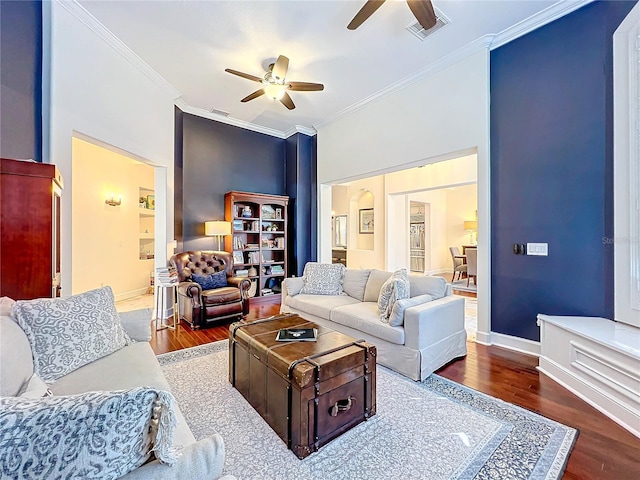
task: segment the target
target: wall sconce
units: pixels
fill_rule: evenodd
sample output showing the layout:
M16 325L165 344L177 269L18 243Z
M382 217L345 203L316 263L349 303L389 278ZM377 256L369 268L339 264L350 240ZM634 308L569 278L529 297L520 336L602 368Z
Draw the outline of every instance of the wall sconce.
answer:
M463 229L470 232L470 243L473 244L473 233L477 231L477 228L478 224L477 220L473 220L475 221L464 221L463 224Z
M110 197L105 200L105 204L112 206L120 206L122 202L122 198L121 195L119 196L117 201L115 200L114 195L113 193L110 193Z
M218 240L218 251L220 251L220 240L223 236L231 234L231 222L221 221L206 221L205 224L205 236L216 236Z

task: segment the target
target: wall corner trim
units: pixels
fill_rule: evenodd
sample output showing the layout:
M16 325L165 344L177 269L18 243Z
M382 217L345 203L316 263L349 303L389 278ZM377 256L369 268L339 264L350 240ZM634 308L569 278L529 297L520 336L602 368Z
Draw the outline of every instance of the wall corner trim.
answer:
M588 4L595 0L576 0L567 2L558 2L530 17L495 35L494 40L491 45L492 50L508 43L535 30L577 10Z
M63 8L73 15L87 27L91 31L128 61L145 76L174 99L180 98L181 93L177 90L163 77L159 74L140 57L135 53L83 7L75 0L69 1L59 0L55 0L56 4Z

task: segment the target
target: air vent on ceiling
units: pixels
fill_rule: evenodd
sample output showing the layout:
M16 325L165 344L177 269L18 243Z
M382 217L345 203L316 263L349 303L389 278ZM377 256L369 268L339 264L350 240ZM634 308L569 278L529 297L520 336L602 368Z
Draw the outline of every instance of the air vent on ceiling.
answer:
M231 114L228 112L227 112L213 108L211 110L210 108L210 113L226 117L227 117Z
M422 41L429 36L441 28L450 23L449 19L436 9L435 10L437 20L435 25L431 28L427 30L424 29L420 23L416 22L405 28L411 33Z

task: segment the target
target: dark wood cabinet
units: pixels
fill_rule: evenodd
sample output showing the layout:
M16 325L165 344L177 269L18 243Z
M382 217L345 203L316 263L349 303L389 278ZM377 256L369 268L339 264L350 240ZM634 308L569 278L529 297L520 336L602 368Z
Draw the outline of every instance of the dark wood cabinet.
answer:
M225 238L225 250L234 253L234 273L239 276L248 276L252 282L250 293L251 299L265 298L274 295L280 296L282 280L287 277L287 213L288 197L283 196L233 191L225 194L225 219L232 223L232 235Z
M16 300L59 296L60 290L60 203L63 180L55 165L8 159L0 159L0 296L7 296Z

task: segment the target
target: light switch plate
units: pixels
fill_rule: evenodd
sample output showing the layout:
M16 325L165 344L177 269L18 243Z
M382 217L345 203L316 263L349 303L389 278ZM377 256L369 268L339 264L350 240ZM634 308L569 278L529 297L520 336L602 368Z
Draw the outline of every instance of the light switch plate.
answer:
M527 255L542 256L548 256L548 243L527 243L527 247L526 252Z

